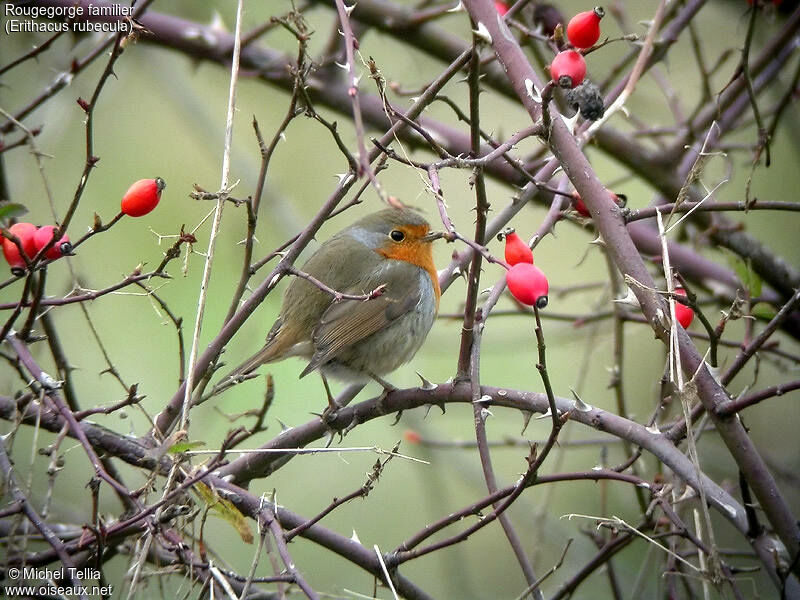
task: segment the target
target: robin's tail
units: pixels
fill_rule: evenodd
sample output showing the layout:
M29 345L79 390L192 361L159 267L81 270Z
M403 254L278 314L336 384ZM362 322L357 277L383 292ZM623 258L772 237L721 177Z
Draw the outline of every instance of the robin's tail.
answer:
M269 345L265 345L263 348L249 358L243 363L230 373L228 377L233 378L243 377L250 374L262 365L270 361L271 349Z
M261 365L279 360L285 356L283 345L278 343L278 340L274 339L267 342L267 344L231 372L225 379L239 379L244 378L260 367Z
M279 359L281 356L275 352L277 344L273 344L267 343L264 347L233 370L222 380L229 379L240 379L245 377L262 365Z
M225 379L236 379L245 377L264 364L276 361L291 355L291 350L293 342L280 327L280 322L276 322L268 336L265 345L257 352L232 371Z

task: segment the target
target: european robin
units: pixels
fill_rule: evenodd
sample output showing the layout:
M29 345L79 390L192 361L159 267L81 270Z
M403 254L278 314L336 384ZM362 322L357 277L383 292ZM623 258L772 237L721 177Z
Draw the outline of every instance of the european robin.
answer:
M329 293L301 277L293 278L284 295L280 314L268 334L264 347L235 372L241 375L249 373L261 365L293 356L307 357L310 361L299 377L320 369L331 405L334 405L324 377L331 376L344 381L356 382L374 378L386 387L380 376L389 373L410 360L421 347L435 319L441 293L432 254L432 241L441 237L441 233L431 231L429 223L416 212L408 208L389 208L364 217L327 240L303 265L302 270L336 291L354 295L367 294L380 286L385 286L382 295L366 300L343 299L338 301Z

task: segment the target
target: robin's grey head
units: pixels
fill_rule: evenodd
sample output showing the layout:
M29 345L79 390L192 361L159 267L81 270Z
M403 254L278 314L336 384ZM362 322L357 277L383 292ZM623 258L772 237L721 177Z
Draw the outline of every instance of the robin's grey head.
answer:
M396 245L426 243L442 236L437 233L431 233L430 225L421 214L411 208L389 208L367 215L341 233L347 235L363 243L375 251Z

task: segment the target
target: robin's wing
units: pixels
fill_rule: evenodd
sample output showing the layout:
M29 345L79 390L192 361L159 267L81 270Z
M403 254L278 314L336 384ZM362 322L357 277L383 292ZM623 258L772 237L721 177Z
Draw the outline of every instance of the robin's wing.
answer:
M411 310L419 303L421 295L419 283L420 268L407 262L393 261L381 273L358 287L342 291L349 294L367 294L379 285L386 284L385 295L369 300L344 300L334 303L326 310L313 334L313 343L315 351L309 363L299 377L303 377L335 357L344 349L391 325L394 321Z

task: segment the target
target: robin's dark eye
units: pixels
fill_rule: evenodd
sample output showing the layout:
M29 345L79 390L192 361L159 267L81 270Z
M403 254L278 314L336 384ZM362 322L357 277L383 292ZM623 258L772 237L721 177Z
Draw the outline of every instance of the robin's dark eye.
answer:
M391 239L396 242L400 242L404 240L405 238L405 234L400 230L395 229L397 230L392 230L390 234Z

